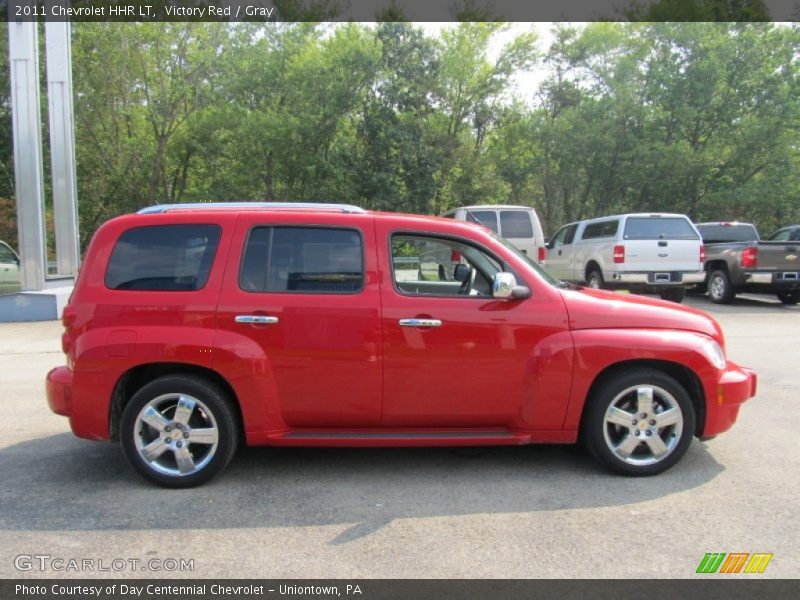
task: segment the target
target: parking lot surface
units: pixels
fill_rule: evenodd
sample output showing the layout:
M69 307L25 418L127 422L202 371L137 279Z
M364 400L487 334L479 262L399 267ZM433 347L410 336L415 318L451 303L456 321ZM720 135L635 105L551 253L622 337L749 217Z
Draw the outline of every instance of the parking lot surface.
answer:
M673 469L657 477L632 479L607 473L587 456L571 447L538 446L470 449L244 449L225 472L209 484L194 490L164 490L145 483L127 466L118 445L80 440L71 435L67 419L50 414L44 395L44 375L64 360L60 348L61 325L57 322L0 325L0 537L0 577L341 577L345 578L554 577L693 577L706 552L767 552L775 555L763 574L734 577L799 577L800 569L800 519L796 518L800 491L800 401L800 307L786 307L765 296L742 296L732 305L721 307L695 296L686 302L714 314L726 333L729 358L759 372L758 396L745 405L733 430L708 443L694 441L685 458ZM69 570L69 559L90 559L95 570ZM191 559L193 571L171 570L169 559Z

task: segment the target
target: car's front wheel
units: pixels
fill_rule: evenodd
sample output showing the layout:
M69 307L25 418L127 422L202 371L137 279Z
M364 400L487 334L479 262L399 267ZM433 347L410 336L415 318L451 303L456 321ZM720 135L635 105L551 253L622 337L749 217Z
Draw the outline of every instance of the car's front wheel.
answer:
M660 473L677 463L689 447L695 428L695 412L691 399L682 385L669 375L655 369L636 369L627 373L607 378L596 387L588 400L582 430L585 445L598 460L613 470L626 475L641 476Z
M122 447L128 461L146 479L161 486L175 488L192 487L207 482L228 464L236 451L239 439L237 420L230 401L225 392L212 382L198 377L182 375L171 375L159 378L147 384L135 393L124 409L120 425Z

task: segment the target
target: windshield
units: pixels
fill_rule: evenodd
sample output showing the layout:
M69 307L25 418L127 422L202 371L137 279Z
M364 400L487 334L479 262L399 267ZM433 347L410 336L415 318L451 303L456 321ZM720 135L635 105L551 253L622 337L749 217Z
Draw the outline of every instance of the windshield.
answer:
M555 278L544 270L542 267L535 262L526 254L519 249L504 238L492 232L490 235L515 255L521 259L542 277L547 282L554 286L560 284L559 280Z

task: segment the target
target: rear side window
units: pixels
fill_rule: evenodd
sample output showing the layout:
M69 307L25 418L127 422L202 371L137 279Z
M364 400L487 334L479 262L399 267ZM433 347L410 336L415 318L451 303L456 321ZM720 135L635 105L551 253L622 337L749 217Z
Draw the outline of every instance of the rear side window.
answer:
M700 239L695 231L688 219L677 217L632 217L627 219L624 232L624 239L629 240L687 239L691 240Z
M501 236L508 238L533 238L533 229L530 214L526 211L507 211L500 211Z
M758 241L759 237L754 226L747 224L742 225L699 225L697 228L704 242L709 243L741 242L750 241Z
M496 212L492 211L474 211L470 210L467 214L471 216L481 224L496 233L498 233L498 221Z
M616 236L619 228L619 221L616 219L613 220L603 221L587 224L582 235L582 239L590 239L610 237Z
M115 290L177 291L191 291L201 289L206 284L219 241L221 229L218 225L186 224L137 227L126 231L121 235L112 253L105 276L105 283L108 288Z
M314 227L256 227L251 231L246 246L239 278L240 287L245 291L256 292L341 294L356 293L362 289L364 280L363 245L360 233L355 230Z

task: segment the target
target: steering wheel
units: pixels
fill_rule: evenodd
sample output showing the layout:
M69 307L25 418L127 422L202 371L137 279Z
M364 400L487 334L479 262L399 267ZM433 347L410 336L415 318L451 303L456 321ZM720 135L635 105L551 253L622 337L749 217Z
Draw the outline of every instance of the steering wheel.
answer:
M468 276L464 280L461 285L459 291L459 295L469 295L472 290L473 289L476 277L476 269L470 266Z

